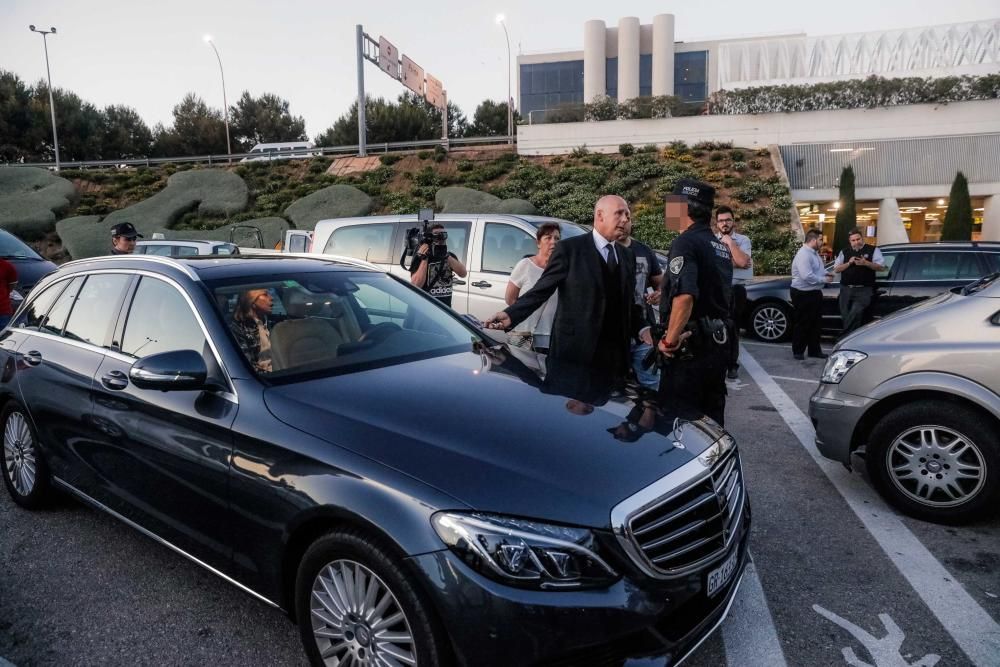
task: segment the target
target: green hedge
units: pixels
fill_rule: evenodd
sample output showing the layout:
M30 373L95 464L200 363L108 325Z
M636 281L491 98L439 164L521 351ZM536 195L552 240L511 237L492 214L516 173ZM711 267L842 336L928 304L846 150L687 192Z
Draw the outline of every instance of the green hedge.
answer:
M109 229L116 224L125 221L133 223L139 231L148 237L153 231L170 228L185 213L194 212L202 216L230 216L246 209L249 202L249 194L246 184L239 176L224 170L202 169L174 173L168 178L167 187L151 197L107 216L103 222Z
M0 227L27 241L40 239L53 230L57 214L68 209L77 198L77 192L72 182L54 175L45 169L29 167L0 167Z
M294 224L296 228L312 230L318 221L332 218L355 217L368 215L374 206L372 198L356 187L345 185L332 185L300 199L287 207L285 214Z
M496 212L501 202L500 198L485 192L465 187L455 186L438 189L435 197L435 203L442 213L481 213Z
M900 105L939 103L995 99L1000 98L1000 73L978 76L956 76L933 78L908 77L891 79L874 76L866 78L807 85L785 85L753 87L735 90L720 90L711 95L708 104L709 114L719 115L734 114L751 114L886 107Z
M111 239L110 228L101 224L101 215L85 215L67 218L56 223L55 228L65 250L73 260L110 253L111 248Z

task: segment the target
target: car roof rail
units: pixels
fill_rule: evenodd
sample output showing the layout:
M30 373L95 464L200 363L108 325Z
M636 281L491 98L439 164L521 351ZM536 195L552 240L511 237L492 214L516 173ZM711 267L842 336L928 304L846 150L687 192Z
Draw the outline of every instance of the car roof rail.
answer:
M199 275L188 265L167 256L136 254L130 254L126 255L112 255L98 256L70 261L64 264L60 267L73 266L91 263L101 263L125 260L131 261L136 260L143 262L149 262L167 265L179 269L195 280L200 280Z

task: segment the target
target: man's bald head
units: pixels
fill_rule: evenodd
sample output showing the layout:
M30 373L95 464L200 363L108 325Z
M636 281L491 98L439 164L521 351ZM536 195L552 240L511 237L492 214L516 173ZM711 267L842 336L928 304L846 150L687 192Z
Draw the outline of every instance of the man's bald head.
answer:
M615 195L604 195L595 204L593 225L596 232L609 241L621 241L628 237L631 215L627 202L622 197Z

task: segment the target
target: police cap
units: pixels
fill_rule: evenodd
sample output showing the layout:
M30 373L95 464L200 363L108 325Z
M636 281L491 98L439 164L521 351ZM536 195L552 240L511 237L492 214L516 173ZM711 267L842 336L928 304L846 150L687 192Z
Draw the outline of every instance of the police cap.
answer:
M672 194L684 196L690 201L696 202L710 209L714 207L715 190L712 186L706 183L691 179L680 179L676 184Z
M117 223L111 230L112 237L118 236L122 236L126 238L143 238L143 235L139 234L133 224L128 222Z

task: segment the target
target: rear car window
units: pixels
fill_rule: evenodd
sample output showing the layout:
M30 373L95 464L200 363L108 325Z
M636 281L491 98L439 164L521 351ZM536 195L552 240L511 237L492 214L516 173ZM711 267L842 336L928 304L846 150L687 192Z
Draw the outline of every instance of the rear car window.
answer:
M390 254L395 223L378 223L347 226L335 230L331 235L323 251L326 254L340 255L368 261L385 263L391 261Z
M95 274L89 276L77 296L65 328L64 337L98 346L104 346L110 328L115 324L115 315L123 293L132 278L129 274Z
M527 256L531 256L537 253L536 238L519 228L512 225L496 223L487 223L483 240L482 265L482 271L505 274L509 274L520 260Z
M32 299L13 326L38 331L46 315L58 297L72 280L63 280L34 295Z
M977 253L969 252L930 251L909 253L904 280L911 281L935 281L969 279L975 279L982 276L982 269L978 263Z

